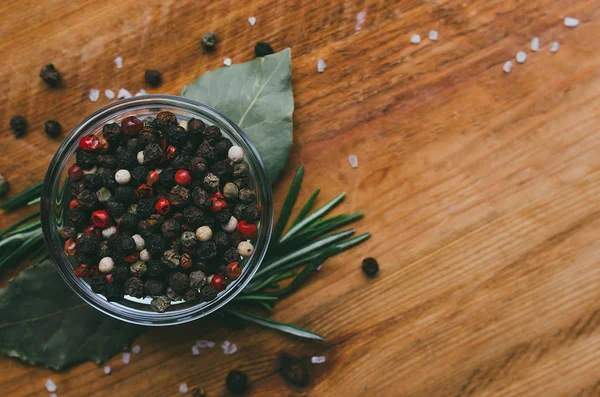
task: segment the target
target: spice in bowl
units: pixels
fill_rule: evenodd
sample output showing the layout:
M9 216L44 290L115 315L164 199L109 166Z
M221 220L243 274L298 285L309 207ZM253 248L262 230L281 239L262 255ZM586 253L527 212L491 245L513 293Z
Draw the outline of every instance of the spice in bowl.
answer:
M162 312L169 308L172 296L187 301L209 301L214 299L242 274L246 258L252 255L260 211L242 147L233 145L216 125L207 126L202 120L194 119L182 123L171 112L160 112L153 118L139 119L134 116L125 117L120 124L113 123L104 125L101 133L81 138L75 157L76 161L69 170L71 196L62 235L65 240L64 252L75 259L74 274L86 280L94 292L104 295L108 301L120 301L127 295L136 298L154 297L151 306L155 311Z

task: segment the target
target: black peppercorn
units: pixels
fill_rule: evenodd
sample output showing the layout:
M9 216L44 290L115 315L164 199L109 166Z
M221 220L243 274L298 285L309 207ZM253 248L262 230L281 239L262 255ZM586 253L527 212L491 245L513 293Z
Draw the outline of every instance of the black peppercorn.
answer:
M204 217L204 211L197 207L193 206L187 206L183 211L183 215L184 221L190 225L195 228L202 226L202 222Z
M108 283L104 288L102 292L102 293L106 298L109 301L117 301L123 299L124 295L124 291L122 286L120 284L114 283Z
M159 130L153 129L154 128L144 127L138 134L138 138L139 142L145 145L149 143L159 143L161 138L161 134Z
M110 123L103 126L102 134L107 141L112 144L118 144L123 136L120 126L116 123Z
M86 170L90 170L96 165L97 161L97 154L88 152L81 150L77 150L76 155L76 162L82 169Z
M203 286L200 292L201 298L201 299L206 302L214 300L218 295L218 292L211 286Z
M148 277L154 278L158 278L162 276L163 274L163 267L160 259L150 259L150 260L146 262L147 266L147 271L146 273Z
M207 127L204 133L204 136L206 140L212 143L222 138L222 134L220 129L217 125L212 125Z
M161 230L165 238L172 239L180 236L181 230L181 223L177 220L173 218L165 220L161 226Z
M232 174L235 177L242 177L246 175L249 169L248 165L244 160L243 162L234 164Z
M92 190L85 189L79 193L76 197L79 207L85 210L90 210L94 208L98 202L96 194Z
M179 272L174 272L176 273L172 273L169 277L169 286L175 291L183 291L189 287L189 278L185 273Z
M206 127L204 122L203 121L198 119L193 118L188 121L188 132L193 135L200 137L201 137L204 132Z
M252 182L249 176L250 175L244 175L246 176L238 177L233 179L233 183L237 185L239 189L243 188L250 187L252 186Z
M230 179L232 171L232 167L229 160L221 160L223 161L218 161L211 166L210 172L218 177L220 181L224 184L224 182Z
M83 233L76 239L77 250L78 254L90 256L95 256L99 254L100 243L96 235L89 233Z
M255 56L258 57L263 57L274 53L274 51L270 44L269 44L265 42L258 42L255 46L254 50L255 52Z
M306 365L298 358L286 353L281 353L279 360L279 373L286 382L292 385L300 387L304 387L308 385L309 377L309 371Z
M256 200L256 194L254 190L250 188L244 188L239 191L239 200L246 203L255 202Z
M135 191L131 186L119 185L114 191L114 199L122 203L127 206L131 205L134 201L135 197Z
M189 171L190 169L190 161L191 157L186 155L178 155L172 162L172 166L178 170L184 170Z
M104 277L94 277L90 279L90 286L92 291L96 293L103 293L104 289L107 284L107 283Z
M228 264L232 262L237 262L240 260L240 256L237 250L237 247L233 247L226 249L225 252L224 251L222 258L223 263Z
M60 124L56 121L54 120L49 120L45 122L45 132L49 137L54 138L58 137L60 135L62 128Z
M207 141L203 141L199 146L196 152L196 156L201 157L202 157L208 162L214 162L215 160L215 155L214 150L210 143Z
M79 180L75 181L71 181L69 185L70 190L72 195L75 196L80 193L85 189L85 187L82 180Z
M132 151L135 153L137 158L137 152L141 151L145 148L146 144L139 139L135 138L132 138L128 140L126 145L127 149Z
M146 219L150 217L154 212L155 209L154 206L156 202L156 199L152 197L147 197L149 198L143 198L138 201L136 212L137 210L137 215L142 219Z
M186 301L193 301L197 299L198 297L198 293L196 289L191 288L187 288L186 290L181 293L181 297Z
M163 128L164 135L168 145L172 145L177 147L181 145L185 141L187 134L186 130L182 127L176 124L177 125L173 125L167 126Z
M118 201L111 199L105 203L106 209L109 215L113 217L118 218L124 215L126 211L124 204Z
M208 261L216 257L217 253L217 249L216 244L210 241L200 242L196 251L196 258L201 261Z
M10 120L10 127L12 128L14 136L17 138L21 138L27 131L27 122L26 120L23 116L19 115L15 115L17 116L13 116Z
M134 186L139 186L146 183L147 176L148 172L148 168L144 166L140 165L137 166L130 170L131 180L131 184Z
M128 295L133 297L140 298L144 296L144 286L141 280L137 277L131 277L125 281L124 286L124 291L125 295Z
M134 151L121 147L117 148L117 154L118 168L130 169L130 168L134 167L138 164L137 161L137 155Z
M157 234L152 234L145 239L145 245L148 250L152 256L158 256L162 255L162 254L165 249L166 244L164 239L161 235Z
M238 203L234 205L233 210L233 215L238 221L245 220L245 214L249 207L249 205L244 203Z
M229 207L226 207L215 213L215 219L221 224L227 224L230 220L230 219L233 214L233 210Z
M120 255L125 256L136 252L136 247L135 242L132 237L125 234L120 234L116 240L115 249Z
M211 52L215 50L216 46L218 40L216 36L213 32L207 32L202 36L201 40L201 44L204 50L208 52Z
M182 186L176 184L170 191L168 197L169 202L173 206L183 206L189 201L190 197L189 190Z
M83 210L78 208L72 208L74 209L69 209L67 212L67 221L66 221L68 226L75 227L81 226L86 222L87 218Z
M116 155L98 155L97 160L98 164L104 167L113 168L117 168L118 166L118 160Z
M210 202L210 197L208 193L203 189L199 187L195 187L192 192L192 201L194 205L200 208L205 208L209 206Z
M252 205L247 207L245 212L243 214L243 219L248 222L251 223L255 223L260 220L261 216L261 211L256 205Z
M101 188L103 184L102 176L98 174L94 173L90 174L88 174L84 176L83 181L85 189L89 189L90 190L95 191Z
M144 285L144 288L148 295L153 296L157 296L162 295L166 292L166 287L164 282L159 280L152 279L147 281Z
M226 385L229 390L230 391L235 394L242 394L246 392L248 385L248 379L247 375L243 372L239 370L233 370L227 375L226 380Z
M165 111L157 114L156 118L155 118L154 122L157 128L164 129L164 127L170 126L173 125L177 125L177 120L176 115L170 112Z
M152 142L147 145L143 150L144 158L144 163L151 164L157 164L161 162L163 158L164 152L162 148L159 144Z
M214 145L214 151L217 158L222 159L227 158L229 149L233 146L233 145L230 140L225 138L220 138L222 139L217 140Z
M362 265L362 269L365 274L370 277L374 276L378 273L379 269L379 265L376 259L371 257L370 257L363 259Z
M230 235L224 232L220 231L213 235L213 239L212 240L217 248L218 251L222 252L231 247L232 239L231 241Z
M151 86L153 87L157 87L161 84L162 80L162 75L160 71L153 69L147 69L144 76L146 82Z
M61 237L66 240L71 239L75 239L77 235L77 229L74 227L69 226L65 226L61 231Z
M182 154L186 155L186 156L188 160L195 154L198 147L199 143L197 140L192 137L188 137L181 145L179 149ZM186 169L189 169L190 164L189 163L186 165Z
M114 281L118 283L124 283L127 278L129 274L129 266L126 264L121 264L117 262L118 263L114 268L112 273Z
M99 257L103 258L106 257L111 257L113 253L113 250L109 244L108 241L102 241L100 244L99 253Z
M116 173L115 169L109 168L105 168L101 173L101 174L103 181L103 185L109 189L115 189L118 185L118 184L115 179L115 175Z
M47 64L41 69L39 74L43 81L51 87L56 87L60 85L60 75L58 71L53 64Z
M190 166L189 170L191 174L194 178L204 178L208 170L208 165L205 159L201 157L193 157L190 162Z

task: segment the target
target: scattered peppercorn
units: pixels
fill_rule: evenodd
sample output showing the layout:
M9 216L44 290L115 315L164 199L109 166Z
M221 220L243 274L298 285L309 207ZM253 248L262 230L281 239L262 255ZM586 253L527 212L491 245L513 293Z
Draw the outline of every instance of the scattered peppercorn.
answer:
M45 132L49 137L54 138L58 137L60 135L62 128L60 124L56 121L54 120L49 120L45 122Z
M309 377L309 371L307 366L297 357L282 352L279 357L279 373L286 382L294 386L305 387L308 385Z
M230 391L235 394L241 394L245 393L248 387L248 379L247 375L243 372L239 370L233 370L227 375L226 380L226 385L229 390Z
M207 32L202 36L201 40L201 44L204 50L208 52L211 52L215 50L216 46L218 40L215 34L211 32Z
M362 265L362 269L365 274L370 277L374 276L378 273L379 269L379 265L376 259L371 257L370 257L363 259Z
M144 76L146 82L151 86L153 87L157 87L161 84L162 80L162 74L158 70L152 69L147 69Z
M55 87L59 86L60 82L60 75L58 71L53 64L47 64L41 69L39 74L43 81L47 83L50 87Z
M10 120L10 127L12 128L14 136L17 138L21 138L27 131L27 122L26 120L23 116L19 115L14 115Z

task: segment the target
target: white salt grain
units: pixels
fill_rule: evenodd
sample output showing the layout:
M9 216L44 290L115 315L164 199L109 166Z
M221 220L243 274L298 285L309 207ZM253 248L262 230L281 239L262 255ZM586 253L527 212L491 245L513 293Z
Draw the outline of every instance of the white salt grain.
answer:
M223 63L227 66L231 66L232 62L232 60L231 59L227 57L226 59L225 57Z
M48 397L57 397L57 393L52 393L48 395L50 396Z
M437 41L439 36L438 32L435 30L431 30L428 36L431 41Z
M115 98L115 94L112 90L108 89L104 91L104 95L105 95L107 99L111 100Z
M319 73L323 73L325 71L326 67L325 61L322 59L318 59L317 66L317 70Z
M57 390L57 386L56 385L53 381L52 379L48 378L45 383L45 387L48 392L54 392Z
M523 51L519 51L516 55L516 59L517 63L521 64L525 62L527 58L527 54Z
M540 42L539 37L534 37L531 42L531 50L535 52L539 51L539 46Z
M419 44L421 42L421 38L419 34L413 34L411 37L410 42L413 44Z
M141 346L139 345L134 345L132 348L132 352L137 355L140 354L141 350Z
M103 369L104 374L107 375L111 374L112 370L110 366L105 366Z
M116 65L117 68L122 68L123 64L123 58L119 56L117 57L116 57L114 61Z
M357 168L358 166L358 160L356 156L354 155L350 155L349 157L348 155L348 160L352 168Z
M180 383L179 389L180 393L184 393L184 394L188 392L188 387L186 383L182 383L181 385Z
M129 91L123 88L121 88L118 92L117 97L120 99L126 98L130 98L132 95Z
M193 356L198 356L200 354L199 347L195 345L191 348Z
M559 42L556 41L552 43L550 50L551 53L556 53L559 49Z
M207 340L200 340L196 342L196 346L200 348L212 348L216 345L215 342Z
M511 61L506 61L503 66L503 71L506 73L510 73L513 67L513 62Z
M91 89L89 93L89 99L93 102L97 102L99 98L100 94L100 91L97 89Z
M252 16L248 18L248 21L252 27L253 26L256 24L256 18L253 16Z
M311 362L314 364L320 364L325 362L326 360L327 359L323 356L314 356L311 358Z
M229 355L234 354L236 351L237 353L237 347L235 343L232 343L226 340L223 343L221 346L224 354Z
M148 94L144 89L140 89L135 95L136 96L146 95Z
M122 362L127 365L128 364L129 364L131 358L131 354L127 352L122 354Z
M579 19L574 18L570 17L565 17L564 20L564 26L569 27L574 27L578 26L579 22Z
M355 30L355 34L358 34L362 28L366 20L366 11L362 11L357 14L356 21Z

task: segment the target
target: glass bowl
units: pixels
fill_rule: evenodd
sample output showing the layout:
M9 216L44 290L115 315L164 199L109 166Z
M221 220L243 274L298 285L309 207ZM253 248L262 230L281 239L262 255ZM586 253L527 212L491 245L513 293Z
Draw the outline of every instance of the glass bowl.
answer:
M50 164L43 184L41 206L42 227L45 240L50 256L64 280L75 293L94 308L117 319L131 323L149 326L165 326L185 323L205 316L224 306L243 290L258 269L266 253L272 228L273 210L271 188L262 162L255 148L241 129L221 113L205 105L185 98L166 95L145 95L118 101L104 107L95 112L78 124L59 146ZM74 162L74 156L79 142L82 137L101 131L103 125L110 122L121 122L125 117L133 115L141 119L150 116L154 116L161 111L169 111L175 114L179 120L200 119L207 125L217 125L232 143L243 148L256 193L258 203L262 209L262 215L258 225L258 232L254 245L254 253L243 261L244 265L242 275L236 280L230 283L224 291L220 292L217 298L208 302L173 302L167 311L160 313L153 311L150 305L151 297L140 299L128 296L121 302L108 302L104 296L94 293L86 281L73 275L73 267L76 263L74 258L66 255L63 250L64 241L60 235L65 213L68 208L70 193L68 189L68 169Z

